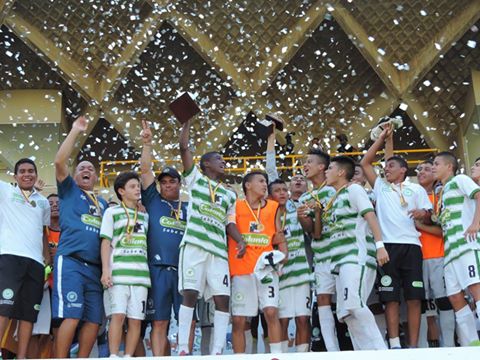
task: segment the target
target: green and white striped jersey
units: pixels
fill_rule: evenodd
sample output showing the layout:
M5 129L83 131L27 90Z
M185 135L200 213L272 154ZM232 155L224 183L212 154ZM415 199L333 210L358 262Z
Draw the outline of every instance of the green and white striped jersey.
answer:
M322 232L320 239L313 239L312 244L312 249L314 253L314 259L315 263L319 263L329 261L330 257L329 248L330 250L330 236L328 228L329 227L324 225L323 223ZM301 204L310 203L316 201L315 199L319 200L324 208L335 193L335 189L330 186L324 186L319 189L314 189L310 192L308 191L301 196L299 200Z
M441 200L442 206L439 221L442 227L445 245L445 251L444 266L469 251L474 250L480 250L480 238L477 234L477 240L471 243L465 239L464 234L467 229L472 223L475 211L476 203L474 199L475 194L480 191L480 187L469 177L463 174L452 177L444 186Z
M367 222L363 217L366 213L375 211L366 191L359 184L351 184L340 190L335 199L330 210L326 213L324 220L327 224L330 235L330 244L331 266L333 272L338 271L338 267L347 263L352 263L362 265L366 265L376 270L376 253L374 241Z
M118 205L113 207L107 208L103 216L100 232L100 238L109 240L113 249L110 260L110 267L112 271L112 277L113 285L132 285L149 287L151 286L147 254L148 214L138 211L136 224L134 224L135 213L134 209L127 208L128 216L122 206ZM127 223L133 227L133 232L129 238L127 238Z
M186 229L180 246L187 244L196 246L214 255L222 258L228 261L226 233L226 227L230 219L235 217L235 205L236 197L235 193L227 189L218 182L210 179L201 173L197 167L193 166L191 170L183 174L189 193L189 203L187 211L187 220ZM214 199L212 199L211 189L215 192Z
M313 281L313 277L306 256L304 234L302 227L298 220L296 206L292 200L287 200L286 207L285 233L288 250L288 261L283 267L279 285L281 290L293 286L299 286Z

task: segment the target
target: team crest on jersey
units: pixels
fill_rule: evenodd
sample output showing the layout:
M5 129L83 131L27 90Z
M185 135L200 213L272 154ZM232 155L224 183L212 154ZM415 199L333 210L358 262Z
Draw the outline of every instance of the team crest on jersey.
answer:
M143 224L137 222L134 227L133 232L136 233L145 233L145 228Z
M285 238L286 237L291 237L291 232L289 226L286 226L283 231L284 231Z
M221 206L223 201L223 196L220 194L215 194L215 204L219 206Z
M99 209L94 205L89 205L89 209L88 213L93 216L101 216L100 212L99 214Z

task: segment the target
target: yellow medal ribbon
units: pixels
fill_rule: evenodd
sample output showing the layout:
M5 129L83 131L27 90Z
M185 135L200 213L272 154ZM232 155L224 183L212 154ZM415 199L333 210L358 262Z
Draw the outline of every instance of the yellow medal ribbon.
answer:
M257 214L255 214L253 210L247 200L246 199L244 200L247 206L251 213L254 218L257 225L257 230L259 231L263 231L264 227L262 223L260 221L260 216L262 201L260 200L257 210Z
M28 195L23 189L20 189L21 192L26 202L27 203L31 206L35 208L36 206L36 202L34 200L30 200L30 196L34 193L33 192L32 190Z
M177 209L174 208L171 203L167 200L164 201L169 205L171 209L171 213L173 213L176 220L179 221L180 221L181 209L181 205L182 203L180 199L178 201L178 205Z
M394 184L389 184L391 185L391 189L399 195L400 199L400 203L402 207L407 207L408 205L408 204L404 197L403 192L403 188L402 190L403 184L404 183L400 183L399 188L400 186L400 191L397 190L394 186Z
M325 181L315 190L317 190L317 194L315 194L312 192L316 189L311 190L313 191L308 191L308 192L312 197L320 208L322 208L323 207L320 200L318 196L318 191L319 191L326 185L326 181Z
M441 214L442 206L442 202L444 186L442 186L442 189L441 189L437 200L435 190L433 190L434 202L433 206L434 210L434 214L431 217L431 218L434 223L438 222L439 219Z
M344 188L345 189L348 185L349 184L345 184L337 191L336 192L334 196L332 197L323 210L323 212L322 216L325 220L328 216L328 213L331 208L332 208L334 203L338 196Z
M130 218L128 210L126 206L122 200L121 204L124 210L127 217L127 239L130 239L135 227L136 223L137 223L138 209L139 208L135 208L133 224L133 225L134 226L130 225Z
M208 182L209 190L212 204L213 203L215 203L215 196L217 191L221 184L221 182L219 182L213 189L212 187L210 179L207 178Z
M281 226L281 230L284 231L285 229L287 216L287 212L286 209L283 213Z
M97 209L99 214L101 214L101 211L99 202L95 194L89 192L82 189L82 190L92 202L95 206Z

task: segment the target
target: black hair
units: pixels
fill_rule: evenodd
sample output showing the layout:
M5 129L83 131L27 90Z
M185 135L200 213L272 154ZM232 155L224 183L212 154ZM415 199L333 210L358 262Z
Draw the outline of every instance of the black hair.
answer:
M425 160L420 163L420 165L423 164L428 164L433 165L433 160L429 159Z
M202 171L203 173L205 170L205 162L210 161L213 157L214 156L220 154L220 153L216 151L211 151L213 152L208 152L202 155L200 161L200 168Z
M129 171L127 172L123 172L118 175L115 180L114 185L114 190L119 200L122 201L122 198L119 192L119 189L124 189L126 184L129 180L134 179L138 180L140 183L140 178L137 172Z
M448 151L443 151L436 154L436 157L441 157L443 158L452 165L452 169L454 174L456 174L458 170L458 161L454 154Z
M23 158L19 160L18 160L15 165L14 168L14 174L17 176L20 165L21 165L25 163L33 165L36 175L37 173L37 169L36 165L34 161L28 158Z
M476 158L478 159L475 159L474 163L480 160L480 157Z
M336 162L341 169L345 170L347 180L349 181L353 178L355 171L355 164L354 160L349 157L345 156L337 156L331 159L331 163Z
M47 196L47 200L53 197L58 197L58 194L54 193L52 193Z
M268 175L264 172L259 170L255 170L245 175L242 180L242 188L244 193L246 194L246 183L250 182L255 175L260 175L264 177L268 185Z
M283 184L287 185L286 184L286 182L284 180L280 179L275 179L275 180L269 183L268 186L268 194L271 195L272 193L272 189L274 185Z
M321 150L316 148L313 148L308 151L308 155L314 155L316 156L321 160L319 161L325 165L325 169L327 169L330 163L330 157L328 154Z

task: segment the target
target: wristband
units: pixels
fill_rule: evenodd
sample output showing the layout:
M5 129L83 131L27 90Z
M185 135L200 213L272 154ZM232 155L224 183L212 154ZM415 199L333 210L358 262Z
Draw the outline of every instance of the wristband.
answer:
M385 247L384 243L382 242L384 241L379 241L375 242L375 245L377 250Z

